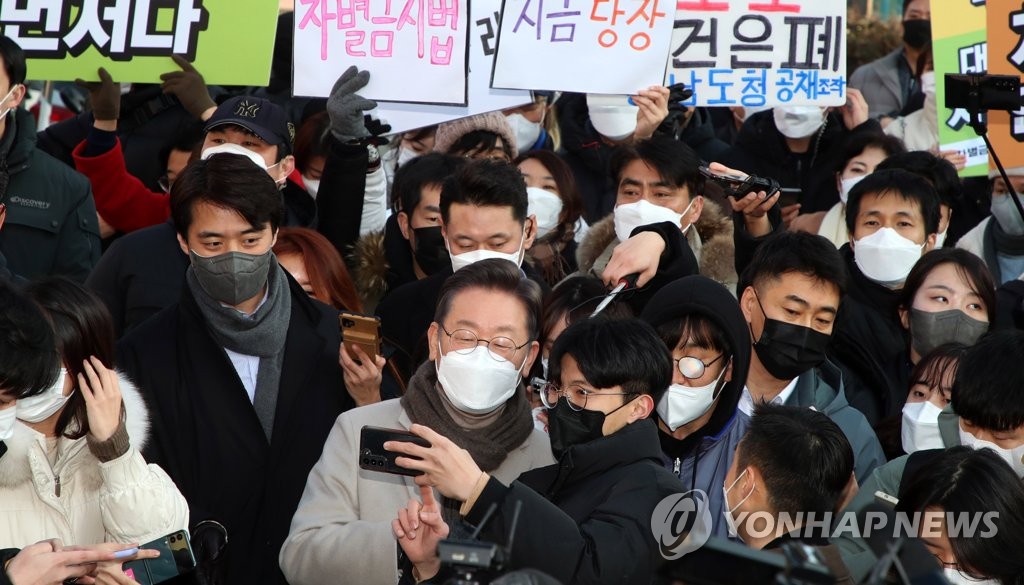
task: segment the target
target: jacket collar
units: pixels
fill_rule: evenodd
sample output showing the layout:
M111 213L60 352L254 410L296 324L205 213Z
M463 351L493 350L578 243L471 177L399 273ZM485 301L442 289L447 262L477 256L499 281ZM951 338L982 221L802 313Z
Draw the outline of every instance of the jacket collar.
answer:
M580 482L599 474L645 460L649 460L660 466L662 457L658 436L659 430L651 417L627 425L615 433L581 444L570 447L563 455L557 464L558 471L557 476L551 488L551 492L556 492L563 488Z

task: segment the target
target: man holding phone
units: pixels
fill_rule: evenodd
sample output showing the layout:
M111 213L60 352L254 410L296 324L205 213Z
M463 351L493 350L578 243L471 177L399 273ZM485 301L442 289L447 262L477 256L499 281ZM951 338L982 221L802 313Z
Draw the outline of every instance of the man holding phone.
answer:
M281 568L291 585L332 585L337 582L388 585L398 582L401 557L390 525L395 511L420 493L412 477L360 469L360 439L364 426L407 431L414 423L428 426L469 452L477 466L507 483L524 471L554 462L546 434L535 429L522 381L539 353L540 287L523 276L516 265L504 259L486 259L468 265L446 279L428 332L430 360L418 368L402 398L354 409L339 416L308 481L280 555ZM441 502L446 517L457 519L458 502ZM467 536L461 523L450 521L453 535ZM389 464L381 464L381 469L392 470Z

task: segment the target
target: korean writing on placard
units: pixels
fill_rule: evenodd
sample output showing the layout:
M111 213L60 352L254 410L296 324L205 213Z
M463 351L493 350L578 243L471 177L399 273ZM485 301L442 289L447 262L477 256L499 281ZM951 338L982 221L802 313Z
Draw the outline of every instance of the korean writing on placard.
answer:
M494 87L588 91L599 93L633 93L642 87L661 83L675 6L670 0L507 0L504 4L494 82ZM542 59L545 67L537 67L534 59ZM657 66L653 73L646 66Z
M987 42L982 42L960 48L958 52L960 74L977 73L984 73L987 68ZM952 111L945 122L948 127L954 130L960 130L970 123L970 115L964 108L957 108Z
M125 61L137 56L169 56L173 54L185 55L189 60L195 59L199 33L207 28L209 13L203 6L203 0L81 0L74 2L63 0L0 1L0 24L3 34L22 47L28 58L61 59L67 56L78 56L91 47L113 60Z
M468 0L299 0L296 5L295 65L305 73L296 77L295 89L296 95L328 95L335 74L323 75L312 71L334 72L351 64L371 70L371 81L366 92L372 99L395 100L418 96L429 102L446 103L465 103L466 52L468 29ZM417 91L409 92L408 81L428 81L430 86L417 86ZM455 84L449 91L432 91L432 87L440 83ZM376 72L394 71L392 80L379 80ZM447 80L442 72L450 69L453 76ZM311 60L324 64L322 68ZM462 83L455 78L461 75Z
M695 93L689 104L705 106L756 106L788 104L801 105L813 104L836 105L845 103L846 79L845 60L846 4L844 0L681 0L676 2L676 12L667 77L686 83Z

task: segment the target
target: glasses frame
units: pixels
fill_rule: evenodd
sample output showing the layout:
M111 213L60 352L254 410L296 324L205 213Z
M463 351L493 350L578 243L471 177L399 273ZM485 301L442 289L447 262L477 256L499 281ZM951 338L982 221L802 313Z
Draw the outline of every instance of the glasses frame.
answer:
M723 352L712 360L706 363L699 359L693 356L683 356L679 358L673 358L673 361L677 369L682 376L688 380L694 380L699 379L705 375L707 368L722 358L726 354ZM683 370L682 360L693 360L700 364L701 364L701 370L699 374L695 376L688 376Z
M494 360L494 356L501 358L494 361L502 362L507 361L512 363L518 352L531 343L530 340L518 346L512 338L505 336L499 336L488 339L481 339L479 335L469 329L459 328L450 333L442 323L437 323L449 340L449 345L452 346L452 338L454 334L460 331L464 331L471 334L477 339L477 343L473 347L462 350L452 348L451 350L462 355L467 355L470 353L483 342L488 349L488 353ZM513 349L509 358L505 358L495 351L491 350L491 343L497 339L507 339L512 343Z
M557 405L559 399L564 399L571 410L578 412L584 410L590 396L638 396L642 393L634 392L623 392L611 393L599 392L577 385L570 386L569 389L577 388L583 391L584 400L582 405L578 405L570 399L566 389L562 389L559 385L552 382L547 382L538 392L543 406L549 410L554 409ZM552 392L557 396L553 402L549 402L548 394Z

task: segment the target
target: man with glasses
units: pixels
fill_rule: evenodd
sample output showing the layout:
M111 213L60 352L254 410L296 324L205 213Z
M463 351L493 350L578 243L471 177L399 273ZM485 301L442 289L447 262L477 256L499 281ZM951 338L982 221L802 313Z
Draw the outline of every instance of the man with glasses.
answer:
M740 280L740 306L749 329L753 352L749 374L738 409L751 416L755 404L762 402L814 408L831 418L843 431L854 450L856 480L862 483L874 469L887 462L876 435L863 414L849 405L845 396L841 371L825 357L841 299L846 289L848 276L843 261L835 246L823 237L805 232L780 232L767 239L758 249Z
M391 527L394 512L420 493L414 478L358 469L360 430L366 425L394 429L409 429L416 423L430 428L467 452L476 466L504 482L510 482L523 472L553 462L547 436L534 428L529 404L521 384L523 373L528 372L539 352L538 333L541 297L539 285L523 277L516 265L500 258L477 261L446 279L428 332L430 360L416 370L403 397L352 410L339 417L311 474L280 556L282 570L292 585L321 585L343 583L395 585L404 562ZM458 519L459 501L445 500L441 503L455 538L470 535Z
M650 417L671 379L669 352L650 326L636 319L610 320L598 317L574 323L556 340L550 355L550 377L558 383L548 384L541 394L549 413L552 452L558 459L558 463L524 473L514 482L498 478L476 464L470 453L427 426L415 425L411 431L430 442L430 449L405 442L384 445L402 455L395 462L425 472L416 482L423 486L422 501L414 500L398 513L391 527L414 568L412 574L417 581L448 582L450 568L442 567L437 557L437 542L452 531L451 520L438 512L430 485L448 499L460 502L459 516L481 528L480 540L508 545L515 539L505 570L536 569L548 574L561 583L608 583L648 585L664 559L659 552L665 544L651 527L660 502L685 488L662 464L657 428ZM513 521L517 523L514 536L510 531Z

